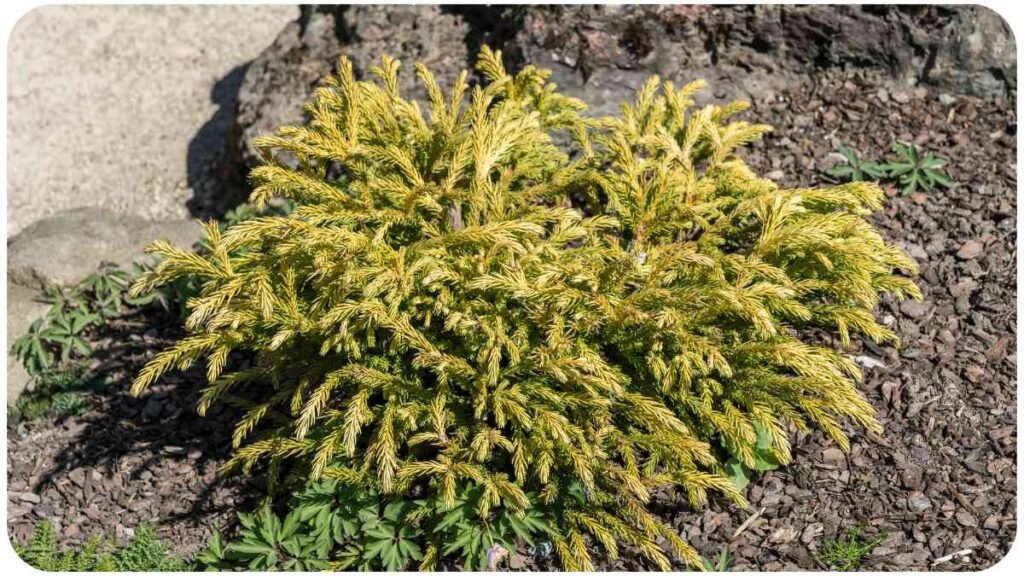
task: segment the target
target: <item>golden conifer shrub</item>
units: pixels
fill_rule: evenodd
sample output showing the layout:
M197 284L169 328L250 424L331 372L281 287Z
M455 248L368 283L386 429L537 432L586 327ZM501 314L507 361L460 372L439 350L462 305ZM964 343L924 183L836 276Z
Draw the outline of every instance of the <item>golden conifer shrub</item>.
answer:
M554 549L566 570L593 569L588 540L614 559L623 543L666 570L671 557L699 567L695 551L651 511L652 491L675 487L696 506L714 490L741 504L744 498L722 472L724 449L752 464L756 428L767 431L779 460L789 460L787 426L818 427L847 449L846 425L880 430L871 407L855 388L861 372L843 351L812 343L810 330L832 330L846 344L853 332L880 342L896 340L871 314L882 292L919 297L912 260L882 239L864 217L882 204L879 187L862 181L824 189L785 189L752 173L735 152L769 128L729 119L745 108L741 103L695 109L691 97L701 82L679 89L652 79L616 118L585 119L583 102L558 94L544 71L529 66L513 76L505 72L498 54L484 48L478 62L484 83L470 88L465 72L446 96L423 66L415 68L428 96L427 113L397 92L398 62L385 57L370 81L357 81L347 60L308 106L311 122L258 140L267 163L253 171L255 204L284 196L298 206L290 215L259 218L219 231L208 225L208 252L186 252L159 241L150 248L165 259L132 288L137 295L184 276L202 280L201 294L189 302L188 336L153 358L133 383L138 394L166 372L206 359L208 378L198 409L224 400L247 407L234 435L236 453L228 468L246 470L264 460L273 475L284 463L398 498L417 490L451 503L468 487L484 488L477 511L542 509L555 517ZM232 350L254 357L248 368L227 369ZM295 169L277 159L283 151L295 158Z

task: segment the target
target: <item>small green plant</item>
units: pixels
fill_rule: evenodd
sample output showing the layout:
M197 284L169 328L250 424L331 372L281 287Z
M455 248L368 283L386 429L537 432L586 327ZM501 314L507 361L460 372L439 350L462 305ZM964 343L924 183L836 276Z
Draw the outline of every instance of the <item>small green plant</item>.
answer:
M68 362L74 354L77 357L84 357L89 355L92 347L84 337L86 330L101 323L103 318L98 314L82 308L61 308L53 307L48 317L48 326L39 336L57 350L61 362Z
M43 571L80 572L91 571L146 572L181 571L189 570L188 563L178 557L169 554L166 545L157 538L152 527L145 525L139 526L128 544L123 547L115 546L110 539L93 537L79 548L71 548L61 551L58 546L57 537L51 523L44 521L36 525L27 545L23 546L16 542L12 543L15 551L30 566Z
M234 568L234 564L228 558L228 550L219 531L214 530L207 544L206 548L196 555L195 560L196 568L202 571L230 571Z
M136 528L135 534L127 546L114 549L113 554L114 561L117 571L125 572L174 571L183 571L188 569L188 563L179 557L169 553L167 545L157 538L154 527L144 524Z
M105 267L73 287L53 286L45 288L42 299L50 305L46 314L32 323L28 332L13 342L11 351L22 363L30 375L36 376L52 368L59 362L65 363L74 358L87 357L91 352L91 346L87 338L90 329L121 313L128 285L134 279L129 273L113 268Z
M839 152L846 160L846 164L835 166L826 170L826 174L842 181L851 181L878 180L885 176L886 172L882 165L876 162L860 158L856 150L848 146L840 146Z
M537 509L516 515L503 508L487 510L481 515L486 496L481 489L467 490L450 509L436 499L382 499L375 490L356 490L336 480L329 479L312 483L295 497L283 519L266 507L254 514L240 514L241 531L236 539L225 545L219 534L215 534L206 550L196 558L204 568L243 567L254 570L318 570L323 569L392 571L435 568L439 562L453 562L468 570L492 569L504 557L518 550L529 552L552 533L548 521Z
M915 144L896 142L892 147L895 158L883 163L862 159L855 150L847 146L841 146L839 151L846 159L846 164L830 168L824 172L839 181L881 180L891 180L900 186L902 196L906 196L920 189L928 191L939 185L949 187L951 180L946 170L947 160L932 153L922 153Z
M15 340L11 350L25 368L30 375L36 375L52 367L55 360L45 318L39 318L32 323L27 333Z
M51 402L51 409L54 415L60 418L64 418L72 416L79 416L85 413L91 405L88 398L82 392L61 392L53 395Z
M839 571L854 571L859 569L864 558L887 538L887 534L883 532L870 539L866 539L861 536L862 526L848 530L843 537L825 542L818 553L818 559L831 569Z
M305 571L322 570L327 567L326 555L322 549L316 546L316 540L301 522L299 510L290 511L283 521L267 506L254 515L239 513L239 520L242 527L239 541L229 544L224 550L227 555L242 562L250 570L264 571L278 569L288 571Z
M726 461L725 471L739 490L745 489L754 473L775 470L781 465L780 456L774 448L772 442L771 435L765 427L755 422L755 441L750 448L754 456L752 461L744 461L740 456L740 449L729 450L729 444L725 448L730 451L731 457Z
M911 194L919 189L929 191L937 185L948 187L951 180L946 170L947 160L930 153L922 153L915 144L898 142L893 144L892 151L897 157L882 165L890 178L897 180L901 187L901 195L905 196Z
M88 394L103 383L99 380L91 378L87 366L82 362L70 362L46 370L36 375L33 388L25 392L19 397L11 414L11 421L31 421L51 414L59 418L82 415L91 405Z
M87 277L79 286L90 295L93 308L101 318L111 318L121 313L128 288L134 279L133 275L127 271L105 266L102 270Z

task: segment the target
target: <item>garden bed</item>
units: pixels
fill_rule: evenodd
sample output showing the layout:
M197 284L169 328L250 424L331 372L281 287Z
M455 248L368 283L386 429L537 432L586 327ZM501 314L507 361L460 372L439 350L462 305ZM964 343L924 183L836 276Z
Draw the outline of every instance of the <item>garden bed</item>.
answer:
M999 562L1012 544L1016 528L1016 85L1012 39L995 14L975 8L685 7L681 8L541 7L495 14L476 8L308 7L248 69L240 87L232 146L239 164L224 167L226 180L255 161L250 139L257 132L302 119L299 105L342 50L353 57L358 74L385 52L404 58L407 78L412 58L426 60L445 84L484 42L503 46L507 55L553 68L559 86L606 114L650 73L685 70L709 80L715 100L754 96L755 103L742 119L771 124L776 130L741 153L756 172L790 187L832 183L825 170L843 161L835 151L847 145L863 159L885 161L898 140L948 158L952 186L902 195L897 184L887 180L885 206L870 221L919 263L922 302L884 299L875 316L903 339L900 347L874 345L855 338L849 351L866 370L860 387L886 428L882 435L853 430L852 450L846 454L820 432L792 433L793 462L754 477L744 491L751 505L742 511L720 497L695 510L680 493L658 492L650 508L710 560L726 551L733 570L818 570L842 565L868 570L979 570ZM49 409L48 416L13 423L8 430L8 527L13 538L24 543L40 521L51 521L62 544L78 543L94 535L110 535L124 543L144 524L152 524L177 555L191 557L206 546L212 529L234 526L235 512L252 510L266 490L260 477L217 479L217 469L231 454L231 434L240 413L216 404L204 418L195 413L198 388L206 381L202 366L163 378L137 399L128 394L129 383L151 354L182 336L179 316L150 307L127 310L92 332L93 352L87 361L88 408ZM614 563L591 547L598 570L642 570L650 567L630 550ZM511 568L544 569L555 565L518 557ZM856 30L821 43L819 30Z
M846 144L868 158L884 159L895 139L909 140L949 158L954 186L903 197L892 187L883 212L872 217L887 239L903 247L920 265L924 302L884 302L877 314L904 339L900 349L854 343L855 352L885 365L866 369L862 387L886 428L884 435L854 436L852 452L844 454L817 432L795 436L793 464L755 478L746 489L751 508L741 511L719 500L695 511L675 494L660 494L656 509L707 558L728 546L735 569L822 569L818 554L824 543L860 527L863 538L878 543L860 565L867 570L924 570L942 557L970 548L967 564L949 560L935 569L978 569L993 565L1007 552L1016 531L1016 448L1015 444L1016 320L1016 120L1010 100L951 97L926 89L900 91L834 73L811 85L781 91L773 104L760 103L745 117L774 125L776 130L746 153L753 168L788 185L811 185L826 181L821 170L835 161L828 154ZM112 533L125 539L139 523L152 523L178 553L189 555L204 547L212 527L232 522L234 510L252 508L246 498L261 491L238 478L216 482L216 469L229 453L232 414L214 411L202 419L192 409L203 375L199 369L167 378L140 399L128 397L127 386L144 356L177 334L175 319L153 313L125 316L108 329L92 371L110 382L97 396L93 409L81 416L25 422L8 431L8 522L13 536L22 541L40 518L54 521L64 541L80 540L91 534ZM601 569L643 569L628 555L612 565L597 557ZM754 513L756 519L733 537Z

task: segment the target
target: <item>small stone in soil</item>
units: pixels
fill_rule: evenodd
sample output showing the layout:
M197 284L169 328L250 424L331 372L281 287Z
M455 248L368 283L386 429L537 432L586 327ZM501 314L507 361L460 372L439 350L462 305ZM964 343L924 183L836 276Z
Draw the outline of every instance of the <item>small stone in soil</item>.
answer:
M822 458L825 463L839 463L845 461L845 454L838 448L827 448L822 453Z
M800 539L805 545L809 545L817 540L820 535L824 532L824 525L819 522L813 523L806 526L802 534Z
M918 319L926 315L928 311L928 306L922 302L908 299L900 304L900 310L906 315L911 318Z
M930 500L926 495L919 491L915 491L910 493L907 500L908 509L915 514L919 514L930 508L931 504Z
M977 527L978 523L976 518L971 514L965 510L960 510L956 512L955 516L958 523L965 527Z
M23 492L21 493L12 493L10 494L18 499L18 500L35 504L42 502L40 496L32 492Z
M984 249L983 245L979 242L975 240L969 240L960 247L957 253L957 257L963 260L972 260L981 255Z

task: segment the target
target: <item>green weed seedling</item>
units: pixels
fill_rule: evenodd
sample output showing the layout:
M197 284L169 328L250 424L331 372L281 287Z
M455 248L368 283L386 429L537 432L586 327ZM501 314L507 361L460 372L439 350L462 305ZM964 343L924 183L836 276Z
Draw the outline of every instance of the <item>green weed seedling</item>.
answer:
M901 188L901 195L906 196L920 189L928 191L939 185L949 187L951 179L946 171L947 160L930 153L923 154L916 145L898 142L893 145L892 149L897 157L882 166L889 178L897 180Z
M879 180L885 176L886 172L882 165L877 162L860 158L856 150L848 146L841 146L838 151L846 160L846 164L832 167L825 171L829 176L842 181L850 181Z
M872 538L866 539L861 536L862 527L849 529L843 537L833 540L826 541L818 553L818 559L831 569L839 571L854 571L859 569L863 560L879 545L887 538L887 534L883 532Z

